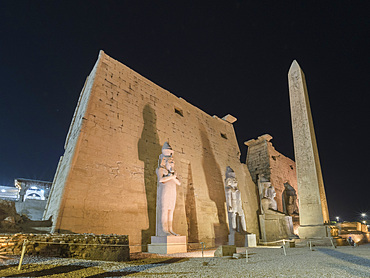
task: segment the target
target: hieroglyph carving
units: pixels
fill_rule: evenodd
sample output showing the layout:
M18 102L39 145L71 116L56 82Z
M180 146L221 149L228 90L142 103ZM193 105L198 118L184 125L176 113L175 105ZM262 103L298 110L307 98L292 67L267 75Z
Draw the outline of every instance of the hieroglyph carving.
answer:
M300 218L300 225L304 226L321 225L325 222L329 222L329 216L325 192L316 140L306 84L304 74L296 61L293 61L288 74L290 101L294 148L297 176L298 191L300 198L299 206Z

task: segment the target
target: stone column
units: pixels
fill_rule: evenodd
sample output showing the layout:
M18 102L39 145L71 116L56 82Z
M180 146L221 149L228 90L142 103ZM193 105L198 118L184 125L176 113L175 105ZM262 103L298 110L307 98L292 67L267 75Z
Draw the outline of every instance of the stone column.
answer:
M292 123L294 147L297 175L298 189L300 200L299 204L300 220L299 236L302 238L321 237L327 236L324 222L329 222L329 217L323 181L317 146L308 96L304 74L295 59L290 68L288 76Z

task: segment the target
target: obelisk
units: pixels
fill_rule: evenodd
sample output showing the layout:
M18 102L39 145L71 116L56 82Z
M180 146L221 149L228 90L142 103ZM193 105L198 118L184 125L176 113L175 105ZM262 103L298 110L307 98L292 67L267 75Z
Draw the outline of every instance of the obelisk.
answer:
M300 226L298 231L300 238L327 237L327 232L323 222L329 222L329 217L325 192L322 175L313 123L304 74L296 60L294 60L288 73L288 78L290 98L292 126L295 157L297 173L297 177L299 200Z

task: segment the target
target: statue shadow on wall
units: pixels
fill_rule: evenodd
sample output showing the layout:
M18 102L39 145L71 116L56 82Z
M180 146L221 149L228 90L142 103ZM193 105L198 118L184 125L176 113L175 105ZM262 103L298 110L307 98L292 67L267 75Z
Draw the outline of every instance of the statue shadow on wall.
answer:
M144 179L147 204L147 212L149 224L148 229L142 231L141 239L142 249L143 253L147 251L147 245L150 244L151 236L155 236L156 220L156 206L157 184L156 170L158 162L158 158L161 152L161 148L157 131L156 122L157 118L154 109L148 104L146 104L143 109L143 119L144 123L142 132L138 144L138 159L144 162Z
M203 125L201 123L200 128L200 134L202 145L202 156L203 158L202 162L209 196L211 200L215 203L217 210L218 223L214 223L215 245L220 245L225 244L228 240L229 229L226 220L226 214L225 207L226 201L224 185L222 176L220 168L216 160L206 131Z
M188 238L188 242L191 243L199 243L197 214L196 209L196 202L192 174L191 164L189 162L188 167L188 171L187 184L185 198L185 210L187 222Z

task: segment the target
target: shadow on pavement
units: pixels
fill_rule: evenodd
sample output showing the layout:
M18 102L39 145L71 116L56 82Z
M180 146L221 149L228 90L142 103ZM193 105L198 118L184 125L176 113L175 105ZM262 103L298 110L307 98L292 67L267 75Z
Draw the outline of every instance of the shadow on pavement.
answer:
M321 248L317 248L317 250L323 253L338 259L362 266L369 267L370 267L370 260L362 257L350 254L343 253L336 250L330 249Z
M3 277L39 277L51 275L58 274L66 273L87 268L87 267L76 265L65 265L61 266L57 266L49 269L46 269L38 271L34 271L23 273L9 275Z
M182 258L172 258L167 260L153 263L150 264L127 267L120 270L110 272L106 272L94 275L88 276L88 278L111 277L119 277L141 272L147 269L148 269L162 265L167 264L175 263L180 261L184 259Z

